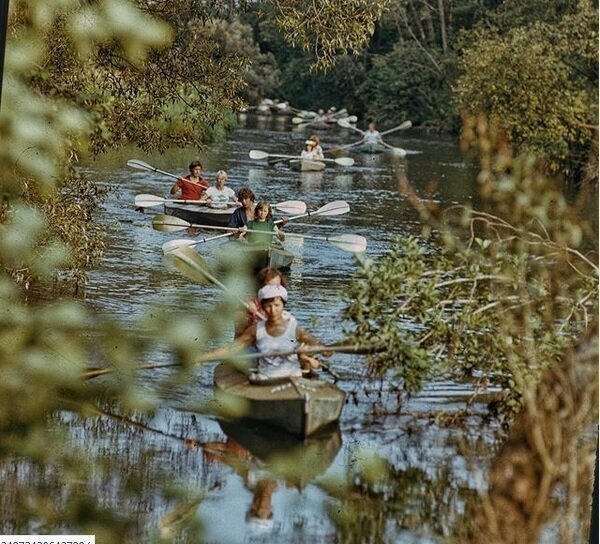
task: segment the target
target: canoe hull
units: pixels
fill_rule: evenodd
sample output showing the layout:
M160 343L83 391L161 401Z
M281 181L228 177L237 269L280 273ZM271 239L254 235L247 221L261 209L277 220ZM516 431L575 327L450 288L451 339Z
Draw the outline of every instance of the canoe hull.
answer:
M295 255L280 245L272 244L267 247L232 240L221 244L219 248L219 252L221 256L231 253L237 253L242 252L247 255L253 270L257 272L268 266L282 270L286 270L290 268L293 262Z
M323 162L315 160L307 159L294 159L289 161L290 168L295 171L306 172L316 171L320 171L324 170L326 166Z
M244 402L246 407L244 418L256 421L285 430L294 435L304 437L312 435L338 421L342 411L345 395L338 387L327 382L302 378L291 378L274 385L258 385L250 384L246 376L232 366L222 363L216 367L214 375L215 388L218 394L235 398Z
M356 147L357 152L372 154L377 154L385 152L386 148L380 144L363 144Z
M202 206L190 204L185 204L171 203L165 205L165 214L171 215L180 218L193 224L216 226L227 226L236 207L220 208L212 208L208 206Z

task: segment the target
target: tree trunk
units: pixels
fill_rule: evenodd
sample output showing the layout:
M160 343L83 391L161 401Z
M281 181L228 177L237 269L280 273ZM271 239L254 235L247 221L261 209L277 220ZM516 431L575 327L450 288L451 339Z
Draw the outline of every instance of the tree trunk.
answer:
M516 418L507 440L492 462L489 479L490 485L487 495L474 506L467 518L473 525L466 541L492 544L532 544L538 542L541 533L547 523L557 524L560 542L585 542L589 529L590 497L593 477L596 443L582 438L598 421L598 327L596 323L577 348L545 372L536 392L525 394L523 410Z
M446 25L444 5L444 0L438 0L438 6L440 22L441 37L442 45L442 50L445 55L448 51L448 47L447 38Z

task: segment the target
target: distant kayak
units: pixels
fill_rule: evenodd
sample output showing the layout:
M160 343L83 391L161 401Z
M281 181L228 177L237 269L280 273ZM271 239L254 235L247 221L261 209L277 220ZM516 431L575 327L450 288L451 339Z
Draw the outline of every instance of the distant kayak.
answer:
M325 163L317 160L309 159L294 159L289 161L290 168L293 170L302 172L321 171L326 167Z

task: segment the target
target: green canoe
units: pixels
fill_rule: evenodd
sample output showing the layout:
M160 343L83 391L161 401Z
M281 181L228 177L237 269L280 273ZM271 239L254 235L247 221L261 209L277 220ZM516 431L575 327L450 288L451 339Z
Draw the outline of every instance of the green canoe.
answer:
M242 252L248 256L254 270L260 270L268 266L282 270L286 270L290 268L293 262L295 255L291 252L287 250L280 243L273 243L268 246L260 244L255 244L234 240L222 243L219 247L220 258L223 259L229 253L235 252L236 254Z

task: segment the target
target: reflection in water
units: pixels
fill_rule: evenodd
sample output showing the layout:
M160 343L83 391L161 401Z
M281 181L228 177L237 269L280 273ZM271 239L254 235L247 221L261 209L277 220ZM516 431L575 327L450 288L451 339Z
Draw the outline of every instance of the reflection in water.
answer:
M378 167L382 165L385 161L385 153L379 153L376 154L372 153L361 153L363 152L357 154L358 158L356 159L356 163L368 167Z
M324 175L324 171L319 171L317 172L300 172L299 175L300 179L300 183L303 188L314 188L321 187L323 181Z
M331 464L341 447L341 433L337 427L317 436L302 440L290 434L248 421L227 422L222 420L219 423L227 438L225 442L217 441L205 442L201 444L205 458L209 463L216 462L229 466L241 477L245 487L250 491L252 498L245 513L245 519L249 524L268 529L274 528L273 520L274 516L272 500L273 495L280 486L295 488L300 491L325 472Z
M335 174L333 178L333 182L336 187L342 189L352 188L353 178L353 174Z

